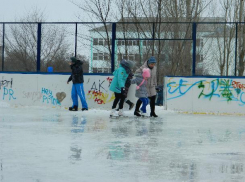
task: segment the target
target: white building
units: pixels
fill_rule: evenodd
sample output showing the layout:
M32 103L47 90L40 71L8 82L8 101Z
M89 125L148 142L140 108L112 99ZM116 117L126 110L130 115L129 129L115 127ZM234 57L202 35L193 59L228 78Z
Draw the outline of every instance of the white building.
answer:
M134 18L126 18L117 22L116 30L115 62L115 67L118 67L118 62L122 59L127 59L136 61L139 65L152 55L153 43L154 41L154 49L157 53L160 59L167 63L172 61L169 51L171 47L175 47L177 42L182 43L184 41L179 39L189 39L188 44L190 53L192 53L192 23L184 23L178 20L178 23L168 23L171 22L177 22L169 19L162 23L155 26L155 39L168 39L166 40L157 41L150 40L153 36L153 23L145 23L148 22L154 22L154 19L150 20L145 18L138 19L138 23L134 23ZM111 59L108 42L111 41L112 31L112 24L108 24L106 27L102 26L90 30L91 40L91 51L90 72L111 73ZM215 58L211 56L216 52L214 48L215 47L214 38L211 39L210 36L215 34L225 26L224 24L217 25L211 24L198 24L197 28L196 55L196 67L197 73L202 73L204 70L203 68L207 66L206 61L210 66L210 62ZM224 22L224 18L200 18L199 22ZM128 39L148 39L146 40L126 40ZM221 37L215 40L219 42L218 40L223 38ZM190 62L192 62L192 57L190 57ZM204 74L210 74L209 72ZM207 71L206 67L205 71Z

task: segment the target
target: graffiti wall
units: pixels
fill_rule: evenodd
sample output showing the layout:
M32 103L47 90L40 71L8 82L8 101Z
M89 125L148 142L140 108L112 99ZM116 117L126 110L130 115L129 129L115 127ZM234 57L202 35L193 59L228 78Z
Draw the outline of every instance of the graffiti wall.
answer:
M7 103L11 105L18 106L36 106L59 107L70 107L72 104L71 94L72 84L72 81L68 85L67 82L69 75L53 75L31 74L0 74L0 103ZM109 90L110 84L113 78L112 76L88 75L84 75L84 87L85 95L89 108L104 108L108 109L111 108L114 98L114 94ZM135 90L135 85L132 85L130 89L128 97L133 101L137 101L134 96ZM79 98L79 108L82 108L81 103Z
M165 105L167 109L172 110L183 111L195 113L195 112L202 113L240 114L245 114L245 79L239 78L210 78L201 77L197 78L193 77L165 77Z

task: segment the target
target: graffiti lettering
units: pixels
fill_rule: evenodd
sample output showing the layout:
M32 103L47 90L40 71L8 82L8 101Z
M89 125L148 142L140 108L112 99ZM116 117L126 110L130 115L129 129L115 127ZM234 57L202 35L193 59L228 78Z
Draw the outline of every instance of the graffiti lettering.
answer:
M102 85L104 82L103 80L101 83L99 79L99 89L98 90L101 91L101 89L102 89L107 92ZM94 82L91 88L91 90L97 90L97 89L96 84L95 82Z
M199 89L203 89L202 90L198 97L199 99L202 95L203 96L210 99L208 100L211 100L214 95L220 97L220 96L219 94L215 94L216 90L217 91L219 84L219 80L215 80L211 81L211 92L206 94L204 93L205 87L205 83L204 85L202 80L198 86Z
M89 100L93 99L97 104L105 104L114 100L115 96L113 94L112 96L107 102L107 100L109 96L109 94L100 92L101 91L89 91L87 95Z
M24 97L22 98L30 99L34 101L34 102L41 99L42 97L42 93L40 92L26 92L24 91L23 93Z
M232 81L232 87L236 89L239 89L244 90L245 88L245 84L239 83L241 82Z
M48 89L42 88L42 93L48 95L52 95L52 91Z
M109 88L112 81L112 78L108 77L107 76L107 80L109 83Z
M221 79L221 84L220 82L221 88L221 90L220 91L223 98L227 99L227 101L231 101L232 99L233 94L232 93L230 89L231 86L230 81L230 80Z
M42 88L43 99L43 103L51 104L50 103L53 105L61 105L61 104L58 99L53 96L52 91L48 89Z
M13 100L17 99L14 97L14 91L11 89L7 89L9 88L4 87L3 96L3 100L5 100L5 96L8 96L9 100L13 99Z
M190 89L199 83L203 81L203 80L196 82L193 84L188 84L187 85L188 81L184 81L183 79L180 79L178 84L175 82L171 82L167 84L168 92L169 94L173 94L175 93L178 95L176 96L175 96L168 98L168 100L175 99L179 97L181 97L187 93ZM172 91L172 87L177 87L173 90Z
M240 107L245 105L245 95L243 91L244 88L245 90L245 84L243 84L238 81L232 80L233 79L228 79L218 78L210 81L202 80L192 83L188 80L185 80L182 78L177 81L171 81L172 77L168 82L167 86L168 98L167 100L175 99L183 96L191 90L191 89L198 88L200 91L197 96L199 99L204 98L208 99L211 101L214 97L215 96L216 98L220 98L220 101L224 101L229 102L233 101L239 102Z
M8 87L10 84L10 88L12 88L13 82L13 78L11 78L11 81L5 80L0 80L0 89L3 87Z

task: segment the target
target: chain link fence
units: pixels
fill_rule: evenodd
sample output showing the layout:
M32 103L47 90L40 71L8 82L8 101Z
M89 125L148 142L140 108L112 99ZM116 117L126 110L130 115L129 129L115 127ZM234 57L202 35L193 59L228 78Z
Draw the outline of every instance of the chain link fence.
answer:
M222 76L244 76L244 64L245 30L244 23L234 23L200 22L196 23L174 22L161 23L137 22L97 23L84 23L80 22L60 23L53 23L49 22L41 23L0 23L0 44L1 52L0 61L1 65L0 70L6 72L48 72L49 67L53 67L53 72L62 73L70 72L69 63L70 56L75 56L84 61L84 72L93 74L98 73L112 73L119 65L121 60L124 59L135 61L136 68L140 66L151 56L155 56L157 60L158 82L162 83L162 79L164 75L183 76L194 76L198 75L203 76L211 75Z

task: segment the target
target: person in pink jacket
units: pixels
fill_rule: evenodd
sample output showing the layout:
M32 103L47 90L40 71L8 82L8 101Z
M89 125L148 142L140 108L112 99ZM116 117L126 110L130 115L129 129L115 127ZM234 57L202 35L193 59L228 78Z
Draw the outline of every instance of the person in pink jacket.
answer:
M149 68L150 70L150 78L148 78L146 88L147 88L148 96L148 97L150 101L150 106L151 110L150 115L152 117L158 117L155 112L155 103L156 95L157 79L156 68L155 63L156 65L156 60L154 56L151 56L137 71L136 69L136 74L139 73L143 74L142 73L144 68ZM138 100L135 107L134 115L139 116L141 115L139 109L142 103L142 101L140 100Z

